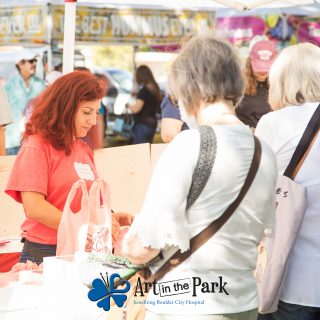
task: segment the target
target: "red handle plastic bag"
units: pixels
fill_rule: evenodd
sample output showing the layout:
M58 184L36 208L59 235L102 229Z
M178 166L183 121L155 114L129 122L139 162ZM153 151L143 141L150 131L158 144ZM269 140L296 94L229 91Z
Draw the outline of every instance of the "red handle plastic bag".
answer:
M64 255L72 255L78 251L82 252L87 251L112 253L112 220L110 206L109 190L106 182L101 179L96 179L92 184L89 192L88 192L85 180L79 180L73 184L66 201L58 229L57 238L57 250L56 254L59 256ZM79 187L82 191L81 208L77 213L73 213L70 207Z

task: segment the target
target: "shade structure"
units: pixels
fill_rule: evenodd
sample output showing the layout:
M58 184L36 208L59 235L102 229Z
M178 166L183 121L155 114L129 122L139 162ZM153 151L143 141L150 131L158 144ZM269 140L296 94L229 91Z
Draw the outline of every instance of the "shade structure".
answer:
M107 1L99 0L64 0L66 8L65 13L64 49L68 48L67 50L68 58L64 58L64 63L63 68L64 72L69 72L73 70L73 66L71 66L73 60L75 36L75 7L77 2L80 4L94 4L100 6L107 4L110 6L114 5L122 7L129 7L144 6L156 8L169 8L178 9L182 7L188 7L188 9L205 8L215 10L229 8L240 11L246 11L265 8L269 9L272 8L277 8L298 7L309 5L313 5L320 14L320 5L318 0L287 0L283 1L273 0L248 0L244 1L222 0L200 0L196 1L190 0L174 0L170 1L164 0L149 0L146 5L146 0L111 0ZM57 0L53 0L50 2L60 2ZM63 54L67 54L65 50Z
M257 8L275 8L301 6L319 3L319 0L287 0L283 1L275 0L241 0L237 1L231 0L200 0L196 1L192 0L147 0L149 1L141 0L112 0L108 1L100 0L78 0L79 4L83 3L90 4L102 5L107 3L108 5L127 6L150 6L157 7L176 8L178 9L182 7L191 9L196 8L212 8L216 9L221 8L231 8L236 9L242 11L249 10Z

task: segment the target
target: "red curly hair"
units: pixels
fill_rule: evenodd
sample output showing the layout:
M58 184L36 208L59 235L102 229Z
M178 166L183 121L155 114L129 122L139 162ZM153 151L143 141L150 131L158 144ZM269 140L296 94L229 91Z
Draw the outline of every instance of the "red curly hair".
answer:
M105 95L107 88L107 81L88 72L80 71L74 71L58 79L33 100L33 110L30 119L26 124L23 140L27 139L30 135L41 134L51 145L57 149L65 151L67 155L70 155L76 137L75 120L75 116L81 101L93 101L101 98ZM94 150L97 146L97 141L98 133L97 126L93 126L88 133L86 140Z

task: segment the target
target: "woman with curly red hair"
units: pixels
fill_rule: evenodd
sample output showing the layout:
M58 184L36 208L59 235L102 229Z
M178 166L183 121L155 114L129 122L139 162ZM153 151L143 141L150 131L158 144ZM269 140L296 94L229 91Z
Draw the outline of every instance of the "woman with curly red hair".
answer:
M80 179L85 179L89 188L97 176L92 150L96 147L97 137L96 122L101 100L107 90L107 82L87 72L75 71L58 79L34 100L34 107L31 117L26 125L22 147L17 157L6 187L6 193L19 202L23 204L26 218L21 227L24 245L19 262L33 261L40 264L45 256L52 256L56 254L57 230L64 205L68 194L74 182ZM73 212L77 212L80 208L81 193L73 202Z

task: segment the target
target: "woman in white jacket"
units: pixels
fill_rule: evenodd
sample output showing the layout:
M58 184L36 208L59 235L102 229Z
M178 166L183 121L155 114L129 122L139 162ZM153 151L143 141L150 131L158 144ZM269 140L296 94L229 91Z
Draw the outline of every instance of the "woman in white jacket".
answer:
M320 102L320 48L310 43L302 43L284 49L271 67L269 78L270 83L269 102L274 111L262 117L257 126L255 134L270 145L277 157L279 174L283 174L310 119ZM290 320L313 320L320 319L320 214L320 137L318 134L307 157L294 180L306 187L308 204L300 232L288 261L288 271L286 275L282 294L277 313L261 316L260 319Z

